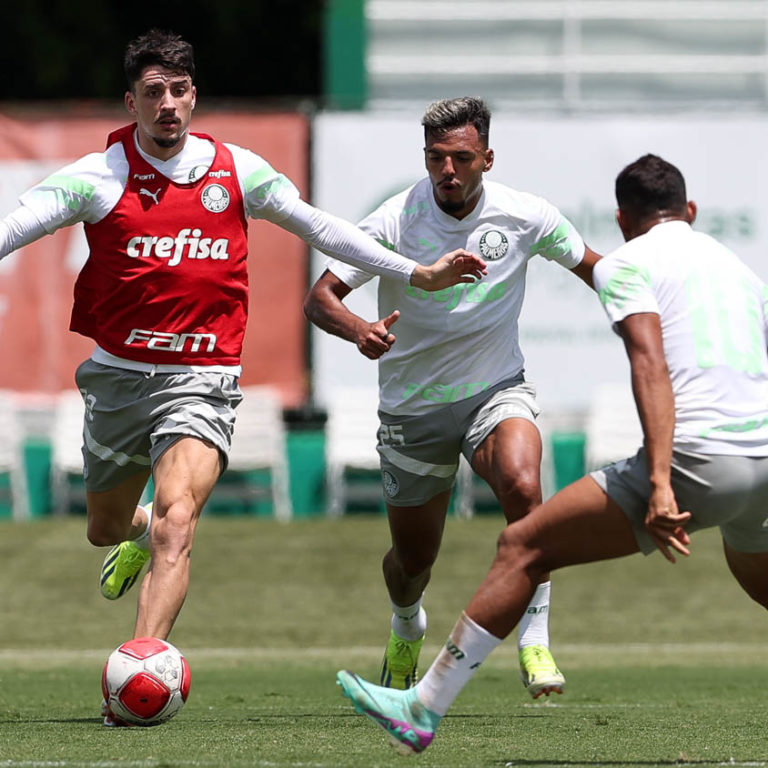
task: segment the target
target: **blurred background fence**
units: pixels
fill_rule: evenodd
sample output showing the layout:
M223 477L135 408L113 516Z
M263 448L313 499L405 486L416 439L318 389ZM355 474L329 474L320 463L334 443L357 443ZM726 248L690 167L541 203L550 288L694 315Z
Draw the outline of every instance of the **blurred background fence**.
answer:
M175 29L195 44L199 101L192 128L251 148L292 179L311 203L354 221L423 174L421 115L428 102L469 93L486 98L494 114L490 136L497 160L489 178L547 197L570 217L593 248L605 254L621 242L613 220L613 181L620 168L650 150L679 165L701 210L697 226L727 243L766 279L768 200L768 3L764 0L477 0L471 3L446 0L351 0L205 3L198 0L160 2L147 9L87 0L73 19L70 3L31 0L5 18L4 77L0 87L0 216L13 208L20 192L79 155L101 149L107 133L129 120L122 108L121 54L126 41L152 26ZM208 505L212 513L293 517L381 510L373 425L356 462L346 461L331 424L355 419L346 390L352 385L375 413L376 366L347 344L307 327L300 308L305 290L322 269L324 258L275 226L252 223L250 237L252 295L242 383L256 393L243 404L237 467L227 474ZM0 411L5 437L0 457L0 517L19 519L83 510L78 491L77 449L56 442L67 393L72 391L75 366L90 353L90 342L66 332L73 281L87 254L82 231L73 227L0 261ZM563 270L532 262L520 333L528 377L538 386L545 442L544 481L547 494L578 476L586 467L632 451L640 443L623 352L593 294ZM454 507L457 514L475 514L496 508L481 485L462 472ZM375 286L367 286L351 296L350 307L369 318L376 316ZM257 402L266 409L246 414L249 399ZM79 430L69 427L70 442L79 443Z

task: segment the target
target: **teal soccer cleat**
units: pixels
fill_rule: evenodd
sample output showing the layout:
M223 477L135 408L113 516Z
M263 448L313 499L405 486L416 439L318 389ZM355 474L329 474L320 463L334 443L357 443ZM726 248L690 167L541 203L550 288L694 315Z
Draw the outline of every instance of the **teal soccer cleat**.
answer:
M337 682L341 687L345 696L351 700L357 712L366 716L389 735L391 743L400 755L410 755L424 751L432 741L441 717L427 709L418 699L416 689L398 690L377 686L360 678L352 672L342 670L337 673Z

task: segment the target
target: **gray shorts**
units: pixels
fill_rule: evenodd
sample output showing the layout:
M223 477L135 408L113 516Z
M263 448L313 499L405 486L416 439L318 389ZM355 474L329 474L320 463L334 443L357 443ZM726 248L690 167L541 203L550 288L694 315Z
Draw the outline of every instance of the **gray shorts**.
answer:
M471 462L474 452L499 423L510 418L523 418L534 423L540 410L537 404L535 387L521 378L501 382L477 395L419 416L396 416L379 411L380 424L377 449L379 453L384 493L388 504L400 507L418 506L425 503L439 493L452 489L458 467L460 452Z
M223 472L226 467L235 419L235 408L242 398L236 377L230 374L209 372L161 373L151 375L101 364L88 359L77 368L75 379L85 403L83 434L84 479L87 491L100 492L112 489L128 477L152 467L166 449L183 436L192 436L208 441L217 447L220 453Z
M768 551L768 457L751 457L724 455L710 455L691 452L674 451L672 463L672 484L679 510L692 512L691 520L685 527L687 532L718 526L725 542L736 551L752 553ZM622 509L632 525L639 547L644 554L649 554L657 549L644 525L650 491L644 448L634 456L590 473L598 484Z

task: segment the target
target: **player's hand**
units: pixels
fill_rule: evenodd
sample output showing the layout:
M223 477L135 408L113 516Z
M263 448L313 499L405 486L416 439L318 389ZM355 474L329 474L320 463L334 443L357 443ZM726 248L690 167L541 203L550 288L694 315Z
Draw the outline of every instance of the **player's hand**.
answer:
M395 310L388 316L373 323L367 323L360 329L356 342L359 351L369 359L376 360L389 350L396 341L396 336L389 331L390 327L396 322L400 315L399 310Z
M431 265L427 266L418 265L414 270L411 276L411 285L429 291L437 291L461 283L473 283L487 273L486 262L478 256L462 249L458 249L443 256Z
M672 490L669 485L652 491L645 522L646 529L655 543L666 559L672 563L676 562L673 550L685 556L691 555L688 547L690 540L689 534L684 530L684 526L691 518L691 512L680 512Z

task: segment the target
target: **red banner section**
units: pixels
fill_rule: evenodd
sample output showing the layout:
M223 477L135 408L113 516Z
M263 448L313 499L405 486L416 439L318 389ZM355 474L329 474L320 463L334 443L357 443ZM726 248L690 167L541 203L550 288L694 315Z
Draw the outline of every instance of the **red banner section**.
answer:
M74 386L74 368L91 353L94 343L68 330L74 280L88 253L81 225L56 232L0 261L0 389L52 393ZM271 223L251 221L249 231L250 314L243 355L243 385L268 384L280 389L286 407L302 405L307 396L307 384L305 324L301 306L306 287L308 249L302 241ZM130 121L129 116L68 116L49 113L11 119L0 115L0 216L8 214L23 191L58 168L89 152L102 151L108 132ZM249 114L197 111L191 129L253 150L294 182L306 200L308 192L308 162L309 128L307 118L298 114Z

